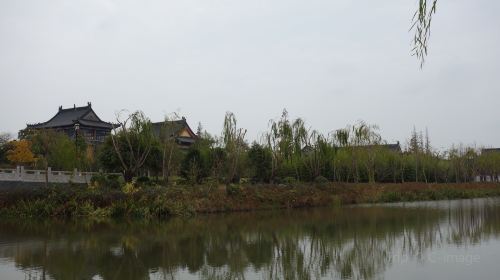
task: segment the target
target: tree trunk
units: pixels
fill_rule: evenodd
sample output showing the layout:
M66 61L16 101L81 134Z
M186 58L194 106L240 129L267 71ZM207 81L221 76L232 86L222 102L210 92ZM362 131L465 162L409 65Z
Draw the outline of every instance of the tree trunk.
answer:
M124 170L123 173L124 178L127 183L133 182L132 181L132 180L134 176L133 172L130 170Z

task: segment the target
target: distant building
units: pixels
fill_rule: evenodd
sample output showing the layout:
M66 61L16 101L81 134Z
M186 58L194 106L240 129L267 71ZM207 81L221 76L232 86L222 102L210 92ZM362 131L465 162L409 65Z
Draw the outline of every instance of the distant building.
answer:
M378 145L385 148L391 151L399 153L402 153L402 149L399 141L398 141L394 144L386 144Z
M188 124L185 118L183 116L181 120L168 121L152 123L153 131L157 138L164 135L175 138L175 142L182 148L188 148L195 143L198 137L193 131Z
M398 153L402 153L402 149L400 144L398 140L396 143L392 144L381 144L369 145L357 146L359 147L367 149L368 148L382 148L387 150L390 151Z
M500 153L500 148L485 148L481 150L481 154L494 153Z
M387 150L390 151L398 153L402 153L402 150L399 141L397 143L393 144L380 144L372 145L354 146L350 147L353 148L368 149L373 148L382 148ZM307 145L302 150L302 152L308 154L313 152L314 150L313 146ZM347 147L339 147L339 149L344 149Z
M63 109L61 105L56 115L49 120L45 122L33 124L27 124L27 128L19 132L19 138L22 138L31 133L38 130L53 130L65 133L68 136L73 139L78 135L78 137L83 137L88 144L96 145L104 142L105 137L109 135L114 127L117 127L117 125L107 122L102 121L93 110L89 101L86 107L76 107L75 104L73 108Z

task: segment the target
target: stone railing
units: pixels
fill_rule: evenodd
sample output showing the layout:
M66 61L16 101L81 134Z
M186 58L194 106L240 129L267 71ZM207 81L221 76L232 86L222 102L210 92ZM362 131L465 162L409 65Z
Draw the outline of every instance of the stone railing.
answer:
M15 169L0 169L0 181L10 181L33 182L46 182L46 174L48 174L48 183L89 183L92 176L100 173L96 172L82 172L75 169L72 171L52 171L50 167L46 170L26 170L23 166L19 166ZM122 174L115 174L118 175Z
M492 175L494 176L488 175L482 175L480 176L476 176L475 179L476 182L500 182L500 175Z

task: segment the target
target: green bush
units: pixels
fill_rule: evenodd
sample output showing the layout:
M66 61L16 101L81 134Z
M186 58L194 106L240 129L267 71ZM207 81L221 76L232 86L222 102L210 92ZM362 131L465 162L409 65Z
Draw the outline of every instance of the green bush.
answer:
M182 177L186 179L188 183L192 185L201 183L202 179L207 176L208 171L207 170L207 161L203 154L199 150L195 148L188 149L188 151L184 159L181 164L180 173Z
M149 177L145 176L141 176L136 179L136 183L138 187L145 187L152 186L153 184Z
M315 183L321 185L325 185L329 183L329 180L326 178L322 176L317 176L314 180Z
M100 173L101 174L93 175L90 181L91 186L98 188L104 188L104 187L112 189L120 189L124 182L123 178L120 175L114 174L105 175Z
M110 174L106 176L106 186L112 189L120 189L123 184L125 183L123 178L121 175L115 174Z
M291 185L293 185L297 183L298 181L295 177L291 177L290 176L283 178L281 181L282 184Z
M101 173L95 175L94 174L90 180L90 184L94 187L103 187L107 185L107 179L105 175Z
M252 174L252 182L269 182L271 176L272 154L270 149L264 147L254 142L248 152L248 158L249 166L251 170Z
M241 194L242 190L241 186L237 184L230 184L226 186L226 191L227 195L232 196L238 195Z

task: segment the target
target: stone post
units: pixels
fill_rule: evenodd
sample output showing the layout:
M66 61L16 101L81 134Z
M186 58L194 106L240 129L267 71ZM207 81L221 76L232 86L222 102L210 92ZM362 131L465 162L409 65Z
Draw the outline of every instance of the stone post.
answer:
M47 170L47 175L48 181L49 183L53 181L52 179L53 175L52 177L52 172L51 167L48 167Z
M25 171L24 166L20 166L20 177L19 177L21 181L24 181L25 177L24 179L25 175Z

